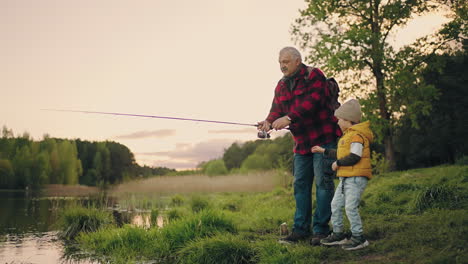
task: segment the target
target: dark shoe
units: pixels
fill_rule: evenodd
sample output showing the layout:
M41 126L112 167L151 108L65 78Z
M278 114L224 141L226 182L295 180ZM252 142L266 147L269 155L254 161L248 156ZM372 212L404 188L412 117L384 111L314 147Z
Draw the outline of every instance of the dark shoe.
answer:
M310 243L313 247L314 246L320 245L320 241L328 236L326 235L328 234L319 233L315 233L312 237L311 241L310 239Z
M341 247L345 250L357 250L368 246L369 244L369 242L362 236L356 237L358 236L352 236L350 240L345 244Z
M278 241L279 243L288 244L296 243L299 241L307 239L309 236L310 235L302 234L298 233L293 231L291 234L285 237L279 239Z
M337 245L342 245L348 242L348 239L347 239L345 234L343 233L334 233L334 232L329 235L329 236L325 238L320 240L320 243L324 245L330 246Z

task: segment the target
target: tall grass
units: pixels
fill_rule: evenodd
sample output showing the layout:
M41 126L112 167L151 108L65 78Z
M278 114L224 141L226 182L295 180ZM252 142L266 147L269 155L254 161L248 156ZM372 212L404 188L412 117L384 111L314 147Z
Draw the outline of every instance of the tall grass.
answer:
M462 198L462 194L457 186L439 185L432 185L424 188L418 192L414 201L414 210L418 212L422 212L430 208L446 209L450 209L459 207Z
M228 234L221 234L212 237L191 241L183 248L177 252L178 258L180 259L179 263L184 264L197 264L201 263L208 264L231 264L235 263L240 264L253 264L258 262L256 256L257 254L254 248L249 241L242 239L241 237Z
M192 211L196 213L196 212L200 212L202 210L209 208L210 205L208 199L204 198L200 196L194 196L191 201L190 204Z
M158 261L174 261L176 251L181 248L191 241L221 233L236 233L237 231L232 221L225 216L222 212L209 210L204 210L198 213L182 219L174 221L166 225L163 229L153 228L148 231L142 228L127 225L122 228L116 228L102 229L93 233L82 234L77 238L85 249L91 250L103 255L112 255L113 261L124 263L131 260L137 260L141 258L148 259L158 259Z
M65 209L62 213L61 213L57 222L57 225L60 231L60 237L67 239L73 239L80 233L96 232L101 228L109 226L114 224L114 220L110 212L101 210L97 208L87 208L76 206Z
M231 233L236 233L237 229L231 219L230 219L224 214L218 211L208 210L204 210L199 213L190 216L173 222L161 230L161 237L169 247L169 250L172 251L183 246L186 243L197 238L211 236L217 233L222 233L226 232Z

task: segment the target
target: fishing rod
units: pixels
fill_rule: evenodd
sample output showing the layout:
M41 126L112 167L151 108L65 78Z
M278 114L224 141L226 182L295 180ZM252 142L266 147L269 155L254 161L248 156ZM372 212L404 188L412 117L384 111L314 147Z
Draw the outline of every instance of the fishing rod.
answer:
M70 112L90 114L114 115L119 116L141 117L146 118L166 119L184 121L203 122L223 124L233 125L248 126L258 127L258 124L251 124L234 122L222 121L213 120L197 119L177 117L151 115L133 114L124 113L110 112L93 111L75 110L51 109L39 109L43 111L66 112ZM258 131L258 138L270 138L270 134L265 131Z

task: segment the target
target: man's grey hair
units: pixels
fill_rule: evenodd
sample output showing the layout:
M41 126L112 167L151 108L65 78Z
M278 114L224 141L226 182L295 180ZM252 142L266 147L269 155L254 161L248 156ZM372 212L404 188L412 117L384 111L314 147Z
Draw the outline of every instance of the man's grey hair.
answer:
M280 54L284 53L288 53L294 57L292 58L298 58L302 63L302 58L300 53L296 48L292 47L285 47L280 50Z

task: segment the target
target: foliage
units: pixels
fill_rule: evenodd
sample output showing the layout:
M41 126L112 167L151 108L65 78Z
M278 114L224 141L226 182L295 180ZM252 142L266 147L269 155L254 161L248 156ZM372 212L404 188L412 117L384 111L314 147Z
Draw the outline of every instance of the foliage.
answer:
M231 170L235 168L240 168L242 163L247 157L253 153L259 144L262 144L262 141L258 140L254 141L249 141L243 144L238 144L240 143L235 142L228 148L225 151L223 155L223 160L225 163L227 170Z
M80 184L96 186L105 186L109 184L115 184L139 177L146 177L166 174L175 170L160 168L141 167L136 164L133 155L127 147L115 142L94 142L53 138L45 135L42 141L33 141L26 132L21 137L14 137L13 132L4 126L0 140L0 188L17 189L31 188L39 189L45 184L64 184L73 185Z
M292 170L292 161L293 153L292 155L293 143L292 137L289 133L282 136L280 136L272 140L262 140L248 141L242 144L237 143L233 143L229 148L225 150L223 157L227 169L232 172L239 171L235 169L241 169L240 171L245 172L253 170L263 170L275 168L280 168L288 170Z
M418 212L422 212L431 208L446 209L458 208L460 205L460 201L463 195L457 187L445 185L431 185L424 188L418 192L414 201L414 210Z
M160 213L158 209L152 209L150 213L150 222L152 227L154 227L158 226L158 218L160 215Z
M209 176L224 175L225 175L229 172L228 171L222 159L214 159L216 160L212 160L204 164L203 168L203 172Z
M167 218L169 222L180 219L184 214L182 210L180 209L174 208L167 211Z
M205 198L201 196L195 196L191 198L190 206L193 212L199 212L205 209L209 208L210 205L208 200Z
M429 117L417 117L418 127L414 127L410 118L406 117L401 119L401 124L397 127L395 135L395 144L398 155L397 162L397 167L402 169L433 166L446 163L454 163L456 159L464 155L468 155L468 139L465 134L468 129L468 90L466 86L468 79L466 72L467 66L467 55L466 50L451 56L445 55L437 56L428 62L430 66L434 63L443 65L442 69L435 69L429 66L424 70L423 75L426 82L436 87L439 93L438 99L431 102L433 106L429 113Z
M183 246L188 242L195 239L203 237L211 236L217 233L222 233L226 232L231 233L235 233L237 230L231 219L230 219L218 211L212 210L203 210L203 211L173 222L161 230L161 238L169 247L170 253Z
M183 196L179 195L174 195L171 199L171 205L174 206L179 206L183 205L185 200Z
M324 69L326 73L336 77L342 85L343 94L359 97L366 117L372 124L372 129L376 134L378 141L383 141L385 145L385 156L392 170L395 164L393 137L395 127L400 123L401 117L409 117L412 121L413 125L417 126L416 120L417 116L427 116L432 107L431 102L438 94L434 86L425 82L420 75L425 68L427 60L441 51L451 52L461 41L467 36L466 17L467 6L465 1L455 1L451 3L450 21L444 25L442 29L435 33L418 39L413 43L397 49L390 45L390 38L398 28L404 26L415 17L427 14L447 6L446 1L426 1L422 0L402 1L307 0L308 6L304 9L294 25L292 31L296 41L307 53L306 60ZM433 68L441 66L434 63Z
M377 174L381 174L385 173L389 171L389 165L385 158L382 154L375 151L372 151L371 157L372 173L372 174L376 175Z
M154 251L161 247L156 238L156 232L148 232L142 228L130 226L131 225L125 225L121 228L112 228L102 229L93 233L83 233L76 239L79 243L101 255L108 255L112 254L112 263L129 263L129 260L133 260L137 259L142 255L155 257L156 253Z
M273 165L271 161L269 160L267 155L263 155L258 153L250 155L244 161L242 164L240 172L245 173L249 171L262 170L266 170L271 169Z
M228 234L223 234L219 235L216 235L212 237L205 238L193 241L189 243L177 253L180 260L179 263L194 264L202 263L209 264L233 264L231 263L242 264L257 263L255 250L250 243L241 237Z
M61 231L60 236L61 237L69 240L74 238L81 233L95 232L100 229L114 224L112 215L108 212L96 208L72 207L64 210L61 214L58 221L58 226Z
M456 160L455 164L458 165L468 165L468 155L465 155L461 157Z

